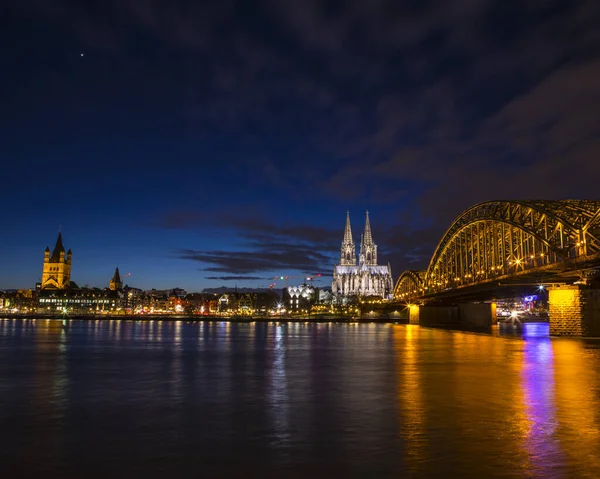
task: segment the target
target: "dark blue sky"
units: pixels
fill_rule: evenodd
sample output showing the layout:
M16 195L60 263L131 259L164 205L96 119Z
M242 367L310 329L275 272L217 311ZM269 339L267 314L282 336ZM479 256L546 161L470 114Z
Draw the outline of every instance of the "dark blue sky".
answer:
M73 249L73 278L79 285L106 286L117 264L133 286L164 288L179 286L194 291L217 285L268 286L276 274L330 273L342 238L346 210L350 209L357 242L368 208L381 262L391 262L394 278L405 268L425 267L441 234L464 208L482 200L519 198L600 198L600 3L596 0L476 0L364 1L284 0L192 2L124 0L7 0L0 9L0 99L0 149L3 201L0 258L0 288L32 287L40 278L44 247L52 245L61 226L66 247Z

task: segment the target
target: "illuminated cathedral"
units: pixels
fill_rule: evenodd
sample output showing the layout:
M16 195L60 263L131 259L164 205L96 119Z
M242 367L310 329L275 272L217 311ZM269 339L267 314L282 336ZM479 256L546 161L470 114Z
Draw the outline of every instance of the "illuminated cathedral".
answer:
M367 212L364 232L361 238L358 262L356 256L356 247L352 236L349 212L347 214L344 236L341 247L340 263L335 265L333 274L332 291L335 295L343 297L354 296L366 297L373 296L389 299L393 292L393 283L390 265L378 265L377 252L377 245L373 242L368 211Z

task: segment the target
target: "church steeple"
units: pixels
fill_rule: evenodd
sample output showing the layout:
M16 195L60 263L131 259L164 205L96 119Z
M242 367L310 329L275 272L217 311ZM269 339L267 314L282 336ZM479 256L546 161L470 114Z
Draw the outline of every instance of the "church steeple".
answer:
M65 250L63 244L61 231L60 233L59 231L58 235L54 249L52 253L51 260L53 262L57 262L62 259L61 258L61 252L64 260L64 256Z
M109 284L109 289L114 291L115 290L119 290L123 287L121 278L120 277L119 269L117 266L115 272Z
M366 215L366 219L364 233L361 239L359 260L361 264L372 265L377 265L377 245L373 241L370 224L369 214L367 210Z
M343 241L342 242L341 248L340 265L347 266L352 265L356 265L356 251L355 244L352 237L351 227L350 220L349 211L347 211L346 221Z

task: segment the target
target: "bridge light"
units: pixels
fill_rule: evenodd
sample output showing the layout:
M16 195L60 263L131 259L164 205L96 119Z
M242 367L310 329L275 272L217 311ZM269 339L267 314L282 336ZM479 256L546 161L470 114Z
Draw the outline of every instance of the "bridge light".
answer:
M536 257L533 255L531 255L531 259L534 259Z
M515 260L515 262L517 265L521 264L521 260L520 259L516 259L518 260Z
M545 288L545 286L543 285L539 285L538 288L538 290L543 291Z

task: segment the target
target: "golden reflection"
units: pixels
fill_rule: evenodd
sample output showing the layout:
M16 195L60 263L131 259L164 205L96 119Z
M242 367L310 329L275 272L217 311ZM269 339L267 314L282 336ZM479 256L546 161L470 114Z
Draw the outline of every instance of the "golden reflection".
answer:
M600 401L600 379L598 370L594 371L589 370L592 365L598 365L600 361L600 350L597 343L590 348L584 340L563 339L553 340L557 410L560 420L558 424L558 435L562 448L569 459L572 466L582 470L577 471L578 477L600 477L600 410L598 406Z
M121 330L123 326L123 324L121 320L116 320L114 326L114 330L113 335L115 340L118 341L120 340L121 332Z
M179 345L182 341L182 321L178 320L179 321L175 321L175 322L174 342Z
M398 393L401 435L405 438L407 443L405 452L408 471L412 474L418 474L426 460L426 449L427 445L425 403L419 359L418 335L420 331L418 327L413 325L400 326L396 325L393 330L396 366L398 374Z
M471 454L475 454L483 464L490 465L495 463L504 464L509 462L520 471L527 471L531 469L530 457L527 451L526 439L531 427L525 404L524 388L521 383L521 372L523 365L523 341L505 339L482 334L464 333L454 333L452 345L452 371L451 396L453 404L449 409L449 416L455 419L448 421L450 428L457 428L462 436L472 440L476 437ZM470 460L469 454L465 454L459 459L465 468Z

